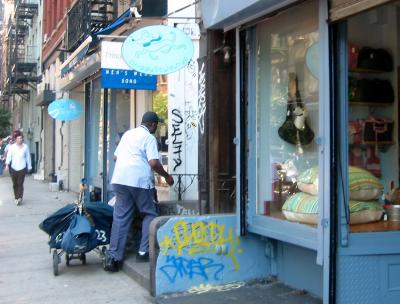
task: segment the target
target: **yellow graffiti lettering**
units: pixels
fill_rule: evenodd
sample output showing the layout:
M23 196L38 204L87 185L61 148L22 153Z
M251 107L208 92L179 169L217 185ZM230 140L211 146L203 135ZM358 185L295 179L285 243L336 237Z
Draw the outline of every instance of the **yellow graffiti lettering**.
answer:
M214 253L227 255L231 260L237 272L240 268L240 267L235 254L240 254L244 251L239 247L240 243L240 239L238 236L234 237L233 228L226 229L225 225L220 225L214 222L204 222L200 221L192 223L187 223L186 221L180 220L174 224L172 236L164 236L164 239L159 244L161 249L160 251L162 255L167 255L170 250L175 250L178 256L182 255L184 252L189 255L193 255L203 253Z

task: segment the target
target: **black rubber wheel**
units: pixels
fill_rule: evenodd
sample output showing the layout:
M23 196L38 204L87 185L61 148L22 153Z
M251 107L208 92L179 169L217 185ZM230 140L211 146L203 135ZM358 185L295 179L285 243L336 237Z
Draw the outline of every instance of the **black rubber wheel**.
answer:
M66 266L69 266L70 264L70 255L67 253L65 253L65 256Z
M103 257L105 256L107 249L107 247L106 246L102 246L101 249L101 253Z
M55 251L54 249L52 254L53 264L53 272L54 276L57 276L59 272L58 271L59 258L58 255L56 248Z
M81 253L80 256L80 260L81 260L83 265L87 264L86 263L86 257L85 253Z

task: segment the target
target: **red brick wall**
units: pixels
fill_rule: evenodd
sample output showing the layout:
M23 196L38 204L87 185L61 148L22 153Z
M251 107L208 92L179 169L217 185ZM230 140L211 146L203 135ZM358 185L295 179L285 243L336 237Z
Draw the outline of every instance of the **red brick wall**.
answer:
M43 61L46 61L47 59L52 53L57 46L65 32L67 23L66 14L71 5L72 0L43 0L43 22L42 26L43 30L43 44L42 49L43 57Z

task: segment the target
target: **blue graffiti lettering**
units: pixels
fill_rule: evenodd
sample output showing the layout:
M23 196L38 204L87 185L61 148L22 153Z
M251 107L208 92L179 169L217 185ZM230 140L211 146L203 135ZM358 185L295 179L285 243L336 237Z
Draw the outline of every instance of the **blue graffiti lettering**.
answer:
M167 256L165 265L159 268L164 273L171 283L174 283L178 277L181 278L188 277L190 280L197 276L206 281L208 281L211 277L216 281L220 279L219 276L223 270L225 266L221 263L215 263L213 259L201 257L197 259L186 259L182 257Z

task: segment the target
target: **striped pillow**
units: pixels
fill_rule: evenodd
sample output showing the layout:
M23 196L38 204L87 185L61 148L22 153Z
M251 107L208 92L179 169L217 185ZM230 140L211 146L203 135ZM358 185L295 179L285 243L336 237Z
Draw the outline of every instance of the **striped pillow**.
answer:
M349 169L349 185L350 199L355 200L367 201L371 200L375 200L379 198L382 194L383 190L383 186L377 178L369 172L361 168L350 166ZM314 195L318 195L318 174L319 172L318 167L312 167L299 175L297 181L297 185L300 191L310 194Z
M365 201L378 199L382 194L384 186L380 182L378 178L377 178L369 172L361 168L350 166L349 169L349 185L350 197L351 199Z
M317 224L319 208L318 207L318 196L315 196L300 192L293 195L287 199L282 208L282 211L284 215L288 220L298 222L310 224ZM358 201L350 200L350 224L366 223L380 220L383 213L383 208L377 201Z

